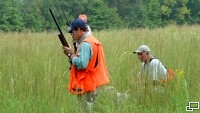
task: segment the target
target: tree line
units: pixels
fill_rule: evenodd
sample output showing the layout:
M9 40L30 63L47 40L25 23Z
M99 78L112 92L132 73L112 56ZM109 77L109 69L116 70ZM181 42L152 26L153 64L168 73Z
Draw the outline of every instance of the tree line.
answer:
M61 28L66 29L66 25L70 25L73 20L78 17L79 14L86 14L88 17L88 23L93 30L113 29L124 28L152 28L163 27L170 24L175 24L180 25L187 24L191 25L196 24L200 24L200 0L5 0L0 0L0 24L0 31L6 31L4 32L13 31L31 31L36 32L47 31L51 31L56 29L56 27L51 16L49 12L50 7L54 13Z

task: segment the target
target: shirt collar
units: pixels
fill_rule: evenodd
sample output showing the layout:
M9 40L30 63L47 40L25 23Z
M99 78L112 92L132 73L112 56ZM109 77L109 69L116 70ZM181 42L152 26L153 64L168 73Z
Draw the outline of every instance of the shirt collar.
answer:
M85 34L84 34L78 42L80 44L84 39L90 35L90 33L88 32Z

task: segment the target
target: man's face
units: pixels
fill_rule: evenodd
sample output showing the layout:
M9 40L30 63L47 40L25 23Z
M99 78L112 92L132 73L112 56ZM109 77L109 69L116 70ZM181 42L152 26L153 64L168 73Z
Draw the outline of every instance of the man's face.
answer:
M138 55L138 57L141 62L147 62L147 61L149 57L149 53L147 52L140 52L136 54Z
M71 35L74 42L77 42L79 40L81 40L79 39L83 36L80 35L80 31L82 31L78 28L77 30L72 30L72 31Z

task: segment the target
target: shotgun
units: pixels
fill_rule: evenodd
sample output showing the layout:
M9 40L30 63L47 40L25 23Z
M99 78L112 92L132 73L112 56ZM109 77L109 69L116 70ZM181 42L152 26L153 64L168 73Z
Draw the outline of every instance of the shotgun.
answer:
M77 47L76 42L73 42L74 49L74 53L76 53L77 49ZM66 20L67 21L67 17L66 16L63 10L63 9L59 3L59 5L61 10ZM67 22L66 21L67 28L68 26L68 22Z
M58 35L59 38L61 43L62 43L63 46L69 47L69 46L60 28L56 20L54 15L53 14L53 13L49 7L49 10L53 18L58 29L60 33ZM67 60L71 63L69 64L72 64L72 61L71 61L69 56L68 55L69 60ZM72 67L68 68L71 69L71 68Z
M60 33L58 35L59 38L61 43L62 43L63 46L69 47L69 46L60 28L57 22L53 13L49 7L49 10L52 16L57 27Z

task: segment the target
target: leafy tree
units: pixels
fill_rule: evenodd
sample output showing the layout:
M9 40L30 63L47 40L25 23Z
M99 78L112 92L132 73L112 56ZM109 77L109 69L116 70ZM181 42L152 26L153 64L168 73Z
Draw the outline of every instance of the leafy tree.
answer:
M196 24L200 24L200 0L189 0L187 5L186 5L190 11L190 18L188 19L189 23L193 24L198 23Z
M120 17L124 19L125 18L129 15L130 15L131 12L134 6L133 5L138 1L140 0L104 0L104 1L109 7L113 7L117 9L117 13L118 13Z
M104 0L106 4L110 7L111 7L115 8L117 13L123 21L122 23L124 27L126 27L130 28L134 27L133 22L134 21L133 17L136 12L135 10L138 10L137 2L141 0ZM141 10L143 10L142 8Z
M161 9L160 5L159 0L150 0L147 4L146 2L147 6L146 4L147 8L148 16L148 20L147 24L149 24L147 26L151 28L153 28L161 26Z
M167 25L167 24L171 22L174 23L172 20L173 16L172 18L173 11L174 13L174 9L176 2L176 0L160 0L161 8L161 16L163 24Z
M42 29L42 16L39 14L41 14L40 10L41 12L40 8L41 6L41 2L37 1L28 0L24 0L21 4L21 11L23 15L23 19L25 28L30 30L33 31L41 31Z
M160 0L161 4L162 20L166 21L164 22L169 21L166 23L175 23L182 24L186 22L187 18L189 18L190 12L186 6L186 5L188 1L189 0Z
M121 26L121 20L117 13L116 14L116 9L114 8L109 8L105 3L100 0L91 0L91 1L88 5L87 9L86 10L88 11L88 15L90 19L90 23L89 23L93 29L99 30L106 29L116 28Z
M130 25L127 27L131 28L134 27L138 28L147 27L148 23L148 18L149 20L148 16L147 9L146 5L145 5L143 0L140 0L136 2L133 6L133 9L129 12L131 12L129 16L127 16L127 19L129 23L128 25Z
M61 28L66 30L66 22L68 27L76 17L77 18L79 14L83 13L88 16L88 22L91 28L94 30L110 29L122 27L134 28L143 27L153 28L163 26L172 23L182 24L186 23L193 24L200 24L200 0L5 0L7 1L0 0L0 17L0 30L5 31L16 31L29 30L37 32L47 30L55 30L57 29L49 11L49 8L51 8Z
M177 2L174 15L176 22L176 23L181 24L186 22L187 18L189 18L190 13L190 9L189 11L187 7L186 6L186 5L188 1L189 0L177 0Z
M61 19L58 18L58 15L60 16L60 12L59 15L58 13L59 9L58 11L59 6L58 8L57 4L55 4L55 0L43 0L41 4L42 4L40 10L41 10L42 20L41 18L42 24L43 27L41 28L48 31L51 30L56 30L56 27L54 22L49 11L49 7L51 9L54 14L54 15L59 23L60 24Z
M0 24L0 29L4 31L21 31L23 29L24 23L23 23L21 14L18 6L18 2L14 0L6 0L8 1L0 2L1 11L0 9L0 16L1 16L0 20L1 26Z

